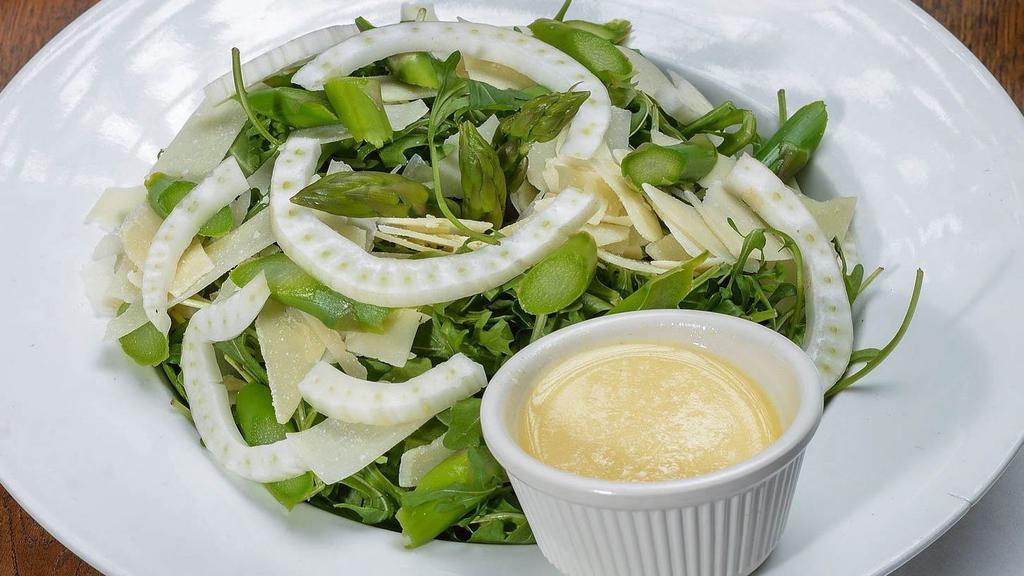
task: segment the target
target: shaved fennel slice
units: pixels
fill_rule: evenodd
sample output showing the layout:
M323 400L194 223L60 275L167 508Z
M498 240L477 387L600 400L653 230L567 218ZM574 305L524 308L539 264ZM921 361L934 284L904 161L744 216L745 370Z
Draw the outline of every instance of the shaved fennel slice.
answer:
M604 181L616 195L624 208L633 226L642 237L649 242L660 240L664 235L661 226L655 213L640 193L630 186L621 173L621 169L609 155L602 155L593 165Z
M124 188L109 188L104 191L86 217L85 222L89 224L94 224L109 232L117 230L129 215L136 207L145 202L147 193L145 187L139 186Z
M375 425L389 425L398 423L418 421L432 416L480 390L486 385L487 381L483 367L462 354L456 354L452 358L409 380L401 383L377 382L353 378L322 362L316 365L299 384L303 398L320 413L342 421Z
M732 260L731 254L728 249L711 230L694 207L655 187L645 183L643 189L658 215L682 247L689 253L694 256L706 250L713 256L726 260Z
M443 434L430 443L407 450L401 456L399 468L399 486L406 488L415 487L427 473L455 452L443 445Z
M235 100L229 100L218 104L206 98L159 157L152 172L161 172L188 180L199 181L208 175L222 161L247 120L244 110Z
M328 78L347 75L358 68L395 54L421 51L449 54L457 50L469 56L498 63L523 73L539 84L558 91L576 90L589 92L590 96L571 122L561 153L588 159L602 143L610 121L610 100L604 85L585 67L547 44L521 33L483 24L455 22L408 22L372 29L344 41L322 53L295 74L293 81L308 89L320 89Z
M586 221L595 209L594 197L572 189L560 193L551 205L516 232L503 239L497 245L489 245L473 252L423 260L406 260L379 257L364 251L361 247L337 234L317 218L313 211L292 204L289 199L311 179L319 153L319 145L312 140L288 138L275 168L271 196L272 221L276 239L286 253L303 269L334 290L356 300L387 307L411 307L453 300L493 288L515 277L562 243Z
M248 86L255 84L285 68L308 59L349 37L358 34L358 29L354 24L329 27L313 31L293 39L280 46L266 52L242 65L242 74ZM204 92L207 100L217 104L235 95L235 88L232 73L228 72L204 87Z
M430 417L391 426L377 426L344 422L328 419L305 431L288 434L287 439L291 444L295 454L305 467L311 470L326 484L333 484L350 476L376 460L423 425Z
M818 223L826 237L830 239L835 238L842 243L846 237L852 221L857 201L855 197L843 197L835 198L825 201L821 201L805 196L800 196L801 201Z
M171 322L167 315L168 295L177 263L204 223L248 188L248 184L236 160L230 157L222 163L207 177L200 182L171 212L164 220L148 250L143 270L143 302L149 319L164 335L169 331Z
M817 223L798 198L772 171L753 158L744 155L726 180L726 190L744 201L771 226L789 235L800 249L803 259L805 289L807 293L806 326L803 347L818 368L826 390L841 377L849 362L853 343L851 308L835 251Z
M264 209L238 228L207 246L205 251L213 265L211 269L193 282L171 301L171 305L177 304L201 291L242 262L263 250L274 243L270 220L270 210Z
M415 310L407 309L394 310L389 316L382 333L360 332L349 332L346 336L346 346L349 351L359 356L373 358L397 367L404 367L410 357L414 339L419 326L430 317Z
M315 364L322 359L325 348L323 342L317 337L299 311L272 301L267 303L256 318L255 325L262 355L265 361L272 402L278 423L284 424L291 418L302 399L297 384Z
M218 461L228 469L248 479L260 482L270 482L294 477L306 471L293 452L287 440L261 446L251 447L243 440L233 419L227 392L214 350L211 342L231 339L241 333L255 318L271 294L265 278L261 275L235 294L219 303L210 305L195 314L187 327L182 344L183 381L193 420L204 444Z
M433 3L417 2L403 2L400 11L400 19L402 22L421 21L436 21L438 20ZM421 10L424 11L424 18L419 18Z
M129 280L129 275L137 272L134 266L127 258L122 258L115 269L109 285L106 291L106 296L120 303L129 303L137 301L141 298L141 293L138 288Z

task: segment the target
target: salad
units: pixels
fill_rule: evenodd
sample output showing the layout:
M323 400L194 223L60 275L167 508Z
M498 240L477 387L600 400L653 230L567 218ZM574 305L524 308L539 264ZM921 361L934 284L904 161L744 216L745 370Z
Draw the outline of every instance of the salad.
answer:
M569 0L554 17L510 27L438 19L429 4L405 4L398 24L376 26L365 19L308 33L245 63L234 49L231 71L207 86L203 102L159 157L142 186L108 189L88 218L108 230L85 273L89 295L97 310L111 316L105 335L136 363L155 367L169 387L174 408L192 421L211 456L228 470L259 483L287 509L304 502L349 519L401 532L410 548L439 539L484 543L531 544L534 536L504 473L480 439L479 398L490 376L519 349L553 331L590 318L644 309L688 308L733 315L767 326L801 345L817 366L829 398L861 379L892 353L911 321L923 281L919 271L909 307L893 339L881 348L855 350L851 307L882 270L866 274L850 231L856 199L817 200L802 193L796 178L810 162L827 128L826 105L812 101L790 113L784 91L778 92L778 130L762 133L757 115L730 102L711 104L692 84L627 46L631 25L623 19L602 23L568 19Z

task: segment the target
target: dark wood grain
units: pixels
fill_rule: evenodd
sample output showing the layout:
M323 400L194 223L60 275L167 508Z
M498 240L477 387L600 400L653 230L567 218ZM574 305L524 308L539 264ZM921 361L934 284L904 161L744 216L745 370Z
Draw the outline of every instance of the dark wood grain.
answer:
M914 0L949 29L967 45L1004 85L1018 106L1024 108L1024 0ZM0 487L0 576L92 576L98 573L58 543ZM94 4L98 0L0 0L0 88L6 86L12 76L51 38L78 15Z

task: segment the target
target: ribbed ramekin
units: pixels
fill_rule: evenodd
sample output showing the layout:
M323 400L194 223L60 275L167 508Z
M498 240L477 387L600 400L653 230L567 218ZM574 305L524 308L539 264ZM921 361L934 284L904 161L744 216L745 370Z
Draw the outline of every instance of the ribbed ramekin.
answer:
M805 449L821 418L822 396L818 373L804 351L774 331L735 317L697 311L657 310L614 315L584 322L551 334L520 351L493 377L484 396L481 414L483 432L489 448L505 468L546 558L567 576L745 576L757 568L774 549L784 529ZM779 439L750 459L710 474L682 480L644 483L615 482L578 476L546 465L525 452L515 440L522 406L539 377L570 355L593 347L634 342L677 343L701 347L731 362L761 385L776 409L784 429Z

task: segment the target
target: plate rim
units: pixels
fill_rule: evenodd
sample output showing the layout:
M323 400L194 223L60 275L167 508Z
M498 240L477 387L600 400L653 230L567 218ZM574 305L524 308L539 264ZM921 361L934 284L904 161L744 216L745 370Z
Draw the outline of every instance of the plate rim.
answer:
M1017 114L1024 128L1024 113L1015 103L1005 88L992 73L964 43L922 8L910 0L898 0L892 5L920 24L924 32L931 36L974 74L985 89L994 95L989 105L1001 107L1000 113ZM64 524L56 514L47 515L39 513L41 506L24 486L16 482L7 467L0 460L0 482L14 501L55 539L86 563L105 574L116 575L131 575L121 565L99 549L88 544ZM985 475L982 482L958 504L951 498L947 517L930 531L908 545L902 551L885 562L872 576L883 576L897 569L931 545L950 529L980 501L1005 472L1013 458L1024 449L1024 425L1020 425L1013 440L1001 454L999 464ZM38 50L21 69L17 71L0 93L0 108L27 84L27 78L34 76L68 39L87 33L82 29L105 18L109 12L117 7L114 0L100 0L73 20Z

